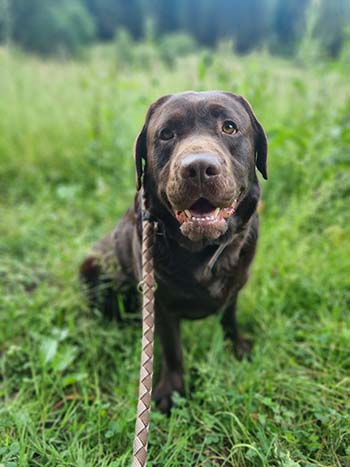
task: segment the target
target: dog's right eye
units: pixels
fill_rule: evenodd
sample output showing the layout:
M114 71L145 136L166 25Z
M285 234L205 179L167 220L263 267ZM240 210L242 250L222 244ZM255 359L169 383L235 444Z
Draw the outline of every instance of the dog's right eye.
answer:
M167 128L165 128L161 130L159 136L161 140L167 141L173 138L174 137L174 133L171 129Z

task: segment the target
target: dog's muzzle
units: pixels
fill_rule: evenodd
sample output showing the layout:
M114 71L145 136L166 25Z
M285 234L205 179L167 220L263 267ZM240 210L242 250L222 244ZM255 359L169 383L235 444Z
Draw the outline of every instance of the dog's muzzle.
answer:
M178 183L172 193L175 201L173 205L176 218L180 224L180 228L183 235L194 241L205 239L217 239L227 231L227 220L236 210L239 200L239 190L232 190L232 183L228 183L229 179L224 170L224 163L218 155L211 153L192 153L182 157L177 166L177 177Z

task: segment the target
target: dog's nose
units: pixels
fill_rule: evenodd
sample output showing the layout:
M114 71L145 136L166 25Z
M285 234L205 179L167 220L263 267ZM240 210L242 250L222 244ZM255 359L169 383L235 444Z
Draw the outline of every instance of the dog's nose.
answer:
M214 154L204 153L198 153L196 154L191 154L184 157L181 162L180 169L180 175L185 179L191 179L198 184L207 181L213 177L220 175L222 170L222 167L218 158Z

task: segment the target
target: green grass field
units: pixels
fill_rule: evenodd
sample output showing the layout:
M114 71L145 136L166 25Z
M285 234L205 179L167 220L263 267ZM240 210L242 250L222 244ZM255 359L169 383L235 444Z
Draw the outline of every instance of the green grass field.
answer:
M149 466L320 467L350 467L350 458L350 114L349 69L332 63L301 68L263 54L240 58L222 49L216 54L180 58L171 69L156 58L145 64L119 65L113 48L96 48L85 61L61 63L41 60L0 49L0 382L0 467L48 466L101 467L130 466L138 383L140 343L140 325L118 327L87 311L77 277L77 267L95 240L112 228L133 198L135 178L131 148L150 102L162 94L185 90L225 89L247 96L269 136L269 181L263 182L263 204L260 243L250 280L240 297L238 317L245 334L255 341L252 361L236 362L228 343L223 341L218 316L184 325L183 337L188 398L179 399L170 419L153 410L149 452Z

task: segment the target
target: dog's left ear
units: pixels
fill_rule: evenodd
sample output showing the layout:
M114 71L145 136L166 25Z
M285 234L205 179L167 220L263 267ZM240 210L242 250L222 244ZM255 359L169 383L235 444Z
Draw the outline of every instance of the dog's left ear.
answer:
M238 100L243 106L249 115L255 132L255 140L256 162L256 166L266 181L268 177L267 174L267 157L268 147L267 138L264 130L262 126L257 119L253 111L251 106L247 100L241 96L237 96Z
M142 183L142 178L146 172L147 162L147 134L149 122L154 113L171 95L167 95L160 98L155 102L151 104L147 112L144 125L137 137L134 146L134 156L136 171L136 187L138 191L141 187Z

